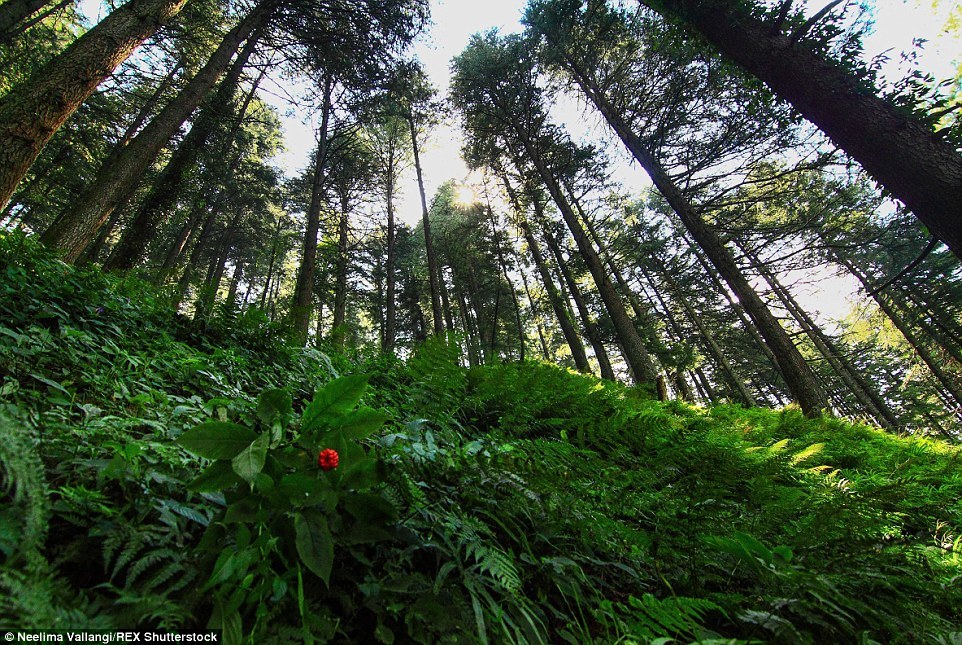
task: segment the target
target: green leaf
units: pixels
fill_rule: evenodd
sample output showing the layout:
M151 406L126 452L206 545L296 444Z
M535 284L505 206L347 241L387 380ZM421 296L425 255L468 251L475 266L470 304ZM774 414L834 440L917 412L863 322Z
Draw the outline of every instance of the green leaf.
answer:
M296 538L296 548L302 562L328 585L333 565L333 540L325 517L317 512L311 511L297 512L294 519Z
M346 437L350 439L359 440L363 439L380 430L388 419L388 415L368 407L362 407L346 416L338 425Z
M307 432L321 427L329 421L329 417L341 416L352 410L358 402L366 388L368 379L368 375L350 375L333 380L324 387L318 390L310 404L305 408L302 418L302 431Z
M280 492L287 497L291 504L295 506L309 506L322 500L326 491L330 490L330 485L327 480L303 473L293 473L284 476L281 480L279 487Z
M383 524L397 518L397 510L391 502L380 495L369 493L342 494L342 503L346 510L360 522L375 524Z
M353 489L357 490L371 487L379 483L383 480L382 474L377 460L369 458L365 458L357 462L344 472L342 476L341 485L345 488Z
M188 484L188 490L196 492L214 492L223 490L236 484L241 481L237 475L233 470L229 462L223 460L219 460L214 462L200 475Z
M263 469L265 462L270 438L268 434L261 434L244 449L232 459L232 467L235 473L247 482L251 482L256 475Z
M287 390L281 389L271 389L262 392L258 399L256 413L259 419L268 425L272 424L276 419L284 419L292 410L292 399L291 395Z
M183 433L176 441L183 447L194 454L209 459L232 459L251 444L257 437L256 433L247 427L228 422L218 421L210 421L201 424Z
M224 616L222 620L223 638L224 645L241 645L243 641L242 619L237 609Z

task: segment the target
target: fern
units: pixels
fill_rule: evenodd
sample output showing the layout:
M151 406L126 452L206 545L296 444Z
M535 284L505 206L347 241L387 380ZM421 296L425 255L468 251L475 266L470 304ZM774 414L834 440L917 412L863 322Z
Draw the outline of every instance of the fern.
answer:
M628 613L625 626L630 637L650 641L660 637L687 638L695 637L702 629L701 625L706 614L722 610L718 605L705 599L682 597L672 597L660 600L649 594L644 594L640 598L631 596L628 601Z
M0 512L0 516L9 527L13 528L14 534L8 536L9 544L0 543L0 550L6 552L8 566L22 560L28 570L43 570L47 565L41 553L48 527L48 491L44 476L44 466L37 452L36 431L0 410L0 492L11 499L11 507Z

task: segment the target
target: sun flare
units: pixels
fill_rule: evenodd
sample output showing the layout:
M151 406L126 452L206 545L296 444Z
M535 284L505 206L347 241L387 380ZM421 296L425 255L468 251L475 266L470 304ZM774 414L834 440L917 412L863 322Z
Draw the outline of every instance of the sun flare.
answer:
M467 185L460 185L455 188L454 198L457 205L462 206L470 206L476 203L478 200L477 194L473 188Z

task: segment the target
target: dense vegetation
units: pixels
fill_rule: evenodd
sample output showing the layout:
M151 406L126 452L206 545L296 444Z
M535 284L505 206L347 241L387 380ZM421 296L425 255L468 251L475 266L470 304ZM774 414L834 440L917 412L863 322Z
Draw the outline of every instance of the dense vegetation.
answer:
M4 0L0 13L0 628L215 628L231 643L294 642L800 642L961 642L962 601L962 270L962 77L939 80L912 66L900 80L861 50L871 6L834 1L819 9L787 0L528 0L517 34L478 30L451 62L449 96L440 96L411 46L431 22L429 0L126 0L89 25L92 0ZM455 135L470 173L428 193L425 175L454 172L422 163L443 122ZM309 118L315 133L305 168L278 167L287 109ZM849 310L827 313L823 301L845 294ZM400 211L416 200L416 222Z
M172 313L164 297L144 282L66 266L26 238L3 237L0 360L3 365L0 465L4 504L0 550L0 626L10 627L223 627L228 642L315 640L319 642L648 642L653 639L903 642L950 643L959 637L962 509L960 450L935 440L901 437L837 419L807 419L796 409L773 411L727 404L710 408L653 400L648 392L536 362L462 368L454 345L431 340L406 362L381 355L293 348L263 317L226 310L211 324L198 324ZM339 468L323 472L313 460L328 446L340 451ZM238 445L215 441L224 428Z

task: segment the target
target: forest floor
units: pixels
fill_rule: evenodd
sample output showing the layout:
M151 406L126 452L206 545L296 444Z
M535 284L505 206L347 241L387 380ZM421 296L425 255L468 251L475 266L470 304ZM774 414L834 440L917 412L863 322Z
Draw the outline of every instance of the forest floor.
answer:
M645 391L536 362L462 369L455 347L437 339L422 345L407 362L372 351L295 348L258 312L219 311L204 323L173 314L164 293L140 281L62 264L29 240L2 236L0 250L0 628L222 629L225 642L456 643L879 642L962 643L962 466L959 449L936 440L891 434L835 418L807 419L797 411L655 402Z

